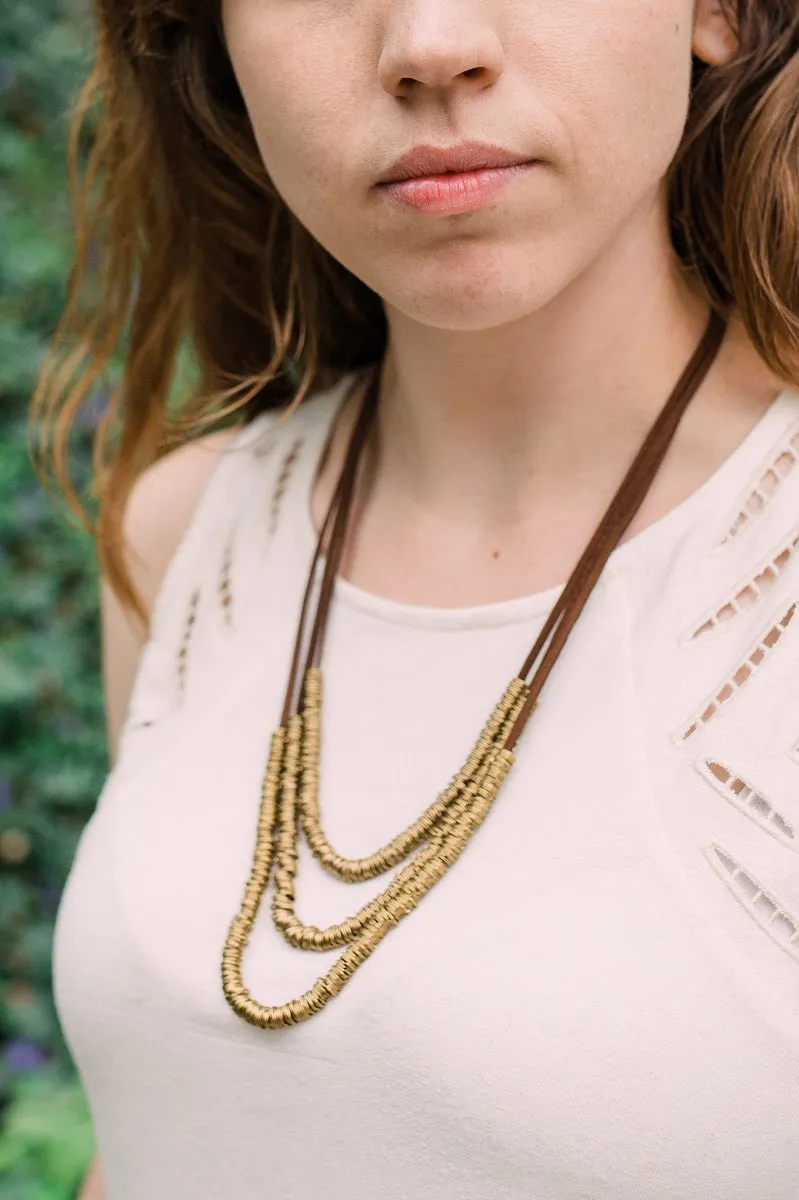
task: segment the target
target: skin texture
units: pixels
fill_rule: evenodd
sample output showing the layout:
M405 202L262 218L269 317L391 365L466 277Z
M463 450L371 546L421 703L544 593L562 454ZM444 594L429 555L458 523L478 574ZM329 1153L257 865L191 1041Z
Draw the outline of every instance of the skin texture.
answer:
M230 56L266 168L285 203L326 249L383 298L390 329L378 428L358 502L358 534L346 557L346 573L355 584L402 601L455 606L504 599L564 581L636 451L704 331L708 313L677 270L667 231L664 178L679 144L687 116L692 52L712 64L726 63L736 51L735 33L715 0L307 0L223 0L223 23ZM661 516L703 482L744 437L782 387L758 358L736 320L716 365L692 404L663 468L628 537ZM446 147L467 139L486 141L544 161L478 211L433 217L397 206L374 186L396 156L423 142ZM347 428L344 421L314 489L317 521L332 486Z

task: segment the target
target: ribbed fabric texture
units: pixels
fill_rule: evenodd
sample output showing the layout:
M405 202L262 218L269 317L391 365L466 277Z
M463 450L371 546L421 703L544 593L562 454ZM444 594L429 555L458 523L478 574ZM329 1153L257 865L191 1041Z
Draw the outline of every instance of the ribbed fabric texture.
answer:
M279 712L313 538L309 504L316 464L350 376L279 424L267 413L243 430L215 467L158 594L152 633L141 659L117 760L82 836L59 909L54 948L54 992L60 1018L88 1095L110 1200L652 1200L798 1200L799 1184L799 394L785 391L721 469L684 503L615 551L547 686L495 807L459 862L382 944L322 1013L295 1028L264 1032L236 1018L221 993L220 959L229 923L240 903L252 858L262 772ZM323 825L335 848L349 857L372 853L417 817L452 777L543 623L559 590L474 609L440 610L390 602L340 580L336 587L324 660L321 803ZM340 952L311 955L287 946L263 909L244 959L244 981L262 1003L281 1004L306 990ZM390 877L347 886L324 874L302 842L297 888L300 919L325 926L355 913Z

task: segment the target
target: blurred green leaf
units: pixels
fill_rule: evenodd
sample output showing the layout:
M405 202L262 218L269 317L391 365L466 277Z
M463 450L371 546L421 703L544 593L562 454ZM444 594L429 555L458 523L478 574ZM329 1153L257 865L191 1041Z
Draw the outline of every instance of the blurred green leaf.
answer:
M35 1182L40 1191L28 1193L66 1200L80 1184L94 1152L94 1137L88 1107L81 1089L77 1083L57 1083L45 1073L40 1078L33 1074L19 1081L15 1095L7 1107L0 1135L0 1178L15 1173L21 1180L25 1171L31 1183Z
M46 345L63 308L74 240L66 175L67 118L79 85L88 72L94 39L90 0L3 0L0 12L0 486L0 830L16 830L29 839L29 851L21 861L0 864L0 1032L5 1047L26 1045L41 1049L44 1063L20 1074L19 1055L0 1053L0 1200L73 1200L94 1151L92 1129L82 1088L58 1022L52 993L51 964L55 911L82 830L92 814L107 770L97 604L98 576L94 546L62 503L42 490L27 455L26 428L30 396ZM70 465L79 490L85 491L89 476L90 426L78 426L70 445Z

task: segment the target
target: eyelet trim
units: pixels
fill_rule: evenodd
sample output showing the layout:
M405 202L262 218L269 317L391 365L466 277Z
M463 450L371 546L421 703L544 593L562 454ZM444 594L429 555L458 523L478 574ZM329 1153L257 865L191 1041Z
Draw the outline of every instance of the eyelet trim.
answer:
M269 532L271 536L277 531L282 502L291 476L292 470L297 460L304 441L303 437L298 437L293 443L283 460L276 483L271 502L270 511Z
M762 600L771 589L791 562L799 544L799 526L796 526L788 537L781 542L755 569L749 576L713 606L681 640L689 642L726 628L738 616L749 610Z
M760 789L755 788L752 784L725 765L711 758L699 758L693 765L702 778L739 811L755 822L759 827L793 850L797 850L796 829L771 803Z
M219 585L219 593L225 624L229 626L232 624L233 612L233 597L231 579L233 545L235 538L235 531L227 541L223 555Z
M760 516L779 490L784 481L794 469L799 461L799 422L791 429L776 449L765 467L739 503L737 513L730 519L720 545L724 546L747 530L756 518Z
M201 589L198 587L192 592L177 653L177 673L178 689L181 696L185 693L187 678L189 650L196 621L201 594Z
M717 714L721 707L734 697L737 693L752 677L781 640L785 631L795 615L797 604L793 603L783 616L776 620L758 640L743 660L717 690L710 695L675 737L678 742L685 741Z
M791 912L748 871L717 843L711 843L703 848L706 858L734 896L756 922L774 940L776 944L793 958L799 961L799 918Z

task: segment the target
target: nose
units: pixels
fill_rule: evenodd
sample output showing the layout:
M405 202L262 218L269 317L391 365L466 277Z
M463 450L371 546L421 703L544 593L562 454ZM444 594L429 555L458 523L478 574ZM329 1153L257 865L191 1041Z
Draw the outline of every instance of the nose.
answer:
M478 5L467 0L399 0L391 5L378 67L381 86L389 94L405 99L426 89L441 92L456 89L480 91L494 84L502 72L504 63L503 47L497 32Z

